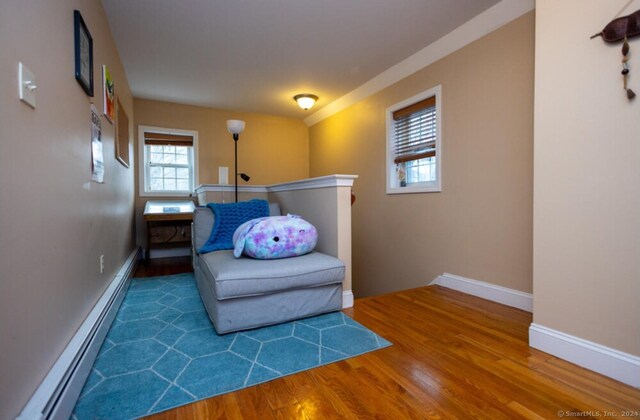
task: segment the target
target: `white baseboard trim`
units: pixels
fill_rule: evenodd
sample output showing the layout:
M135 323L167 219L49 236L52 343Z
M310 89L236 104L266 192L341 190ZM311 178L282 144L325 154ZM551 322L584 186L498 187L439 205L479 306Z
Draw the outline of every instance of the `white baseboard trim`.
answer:
M353 307L354 303L354 296L352 292L352 290L345 290L347 291L343 291L342 304L342 308L344 309Z
M529 329L529 346L537 349L624 383L640 389L640 357L633 355L574 336L540 325L532 323Z
M191 256L191 248L187 247L183 247L181 248L155 249L150 249L150 259L154 259L174 257Z
M516 308L529 312L533 311L533 295L531 294L492 284L447 273L443 273L431 282L429 285L437 285L459 291L468 294Z
M69 343L18 417L17 420L64 419L69 418L104 339L124 297L135 266L142 254L139 248L132 252Z

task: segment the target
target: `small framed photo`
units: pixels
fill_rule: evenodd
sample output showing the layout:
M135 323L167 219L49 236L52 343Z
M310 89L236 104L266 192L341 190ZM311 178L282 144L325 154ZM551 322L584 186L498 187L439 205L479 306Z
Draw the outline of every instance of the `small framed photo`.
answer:
M109 122L114 123L116 117L115 100L115 89L113 80L108 69L106 65L102 65L102 70L103 92L103 114L105 115Z
M74 9L74 30L75 52L75 77L88 96L93 97L94 93L93 68L93 41L89 31L79 11Z

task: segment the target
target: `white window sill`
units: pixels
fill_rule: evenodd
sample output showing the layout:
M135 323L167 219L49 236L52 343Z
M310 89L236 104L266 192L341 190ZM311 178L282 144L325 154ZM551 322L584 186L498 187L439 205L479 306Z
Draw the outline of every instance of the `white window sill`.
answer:
M388 187L385 194L401 194L422 193L428 193L441 192L442 190L441 186L436 186L414 187L409 186L405 187L398 187L394 188Z

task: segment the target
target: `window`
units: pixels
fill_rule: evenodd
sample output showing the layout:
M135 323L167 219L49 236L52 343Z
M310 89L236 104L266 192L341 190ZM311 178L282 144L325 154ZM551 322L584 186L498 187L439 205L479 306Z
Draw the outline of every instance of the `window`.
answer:
M441 192L441 164L442 160L441 151L441 114L440 85L436 87L395 105L387 109L387 194L403 193L434 192Z
M138 133L140 155L142 159L140 166L140 196L186 196L192 193L196 185L197 179L197 132L192 131L143 126L139 126Z

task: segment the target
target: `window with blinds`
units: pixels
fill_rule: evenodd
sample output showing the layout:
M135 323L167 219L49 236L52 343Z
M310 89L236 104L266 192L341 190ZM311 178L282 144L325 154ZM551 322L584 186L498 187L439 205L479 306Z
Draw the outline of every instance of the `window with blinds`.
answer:
M144 172L144 192L150 195L183 195L193 192L195 185L195 157L194 150L198 133L180 130L179 132L164 132L153 130L149 127L139 130L141 135L144 160L143 164Z
M393 112L394 128L394 153L395 151L394 163L398 164L423 158L435 156L436 130L436 106L435 97L431 97L417 103Z
M387 168L388 178L387 193L440 191L440 146L441 140L439 100L440 86L391 107L387 110L388 132L387 150L388 160Z

